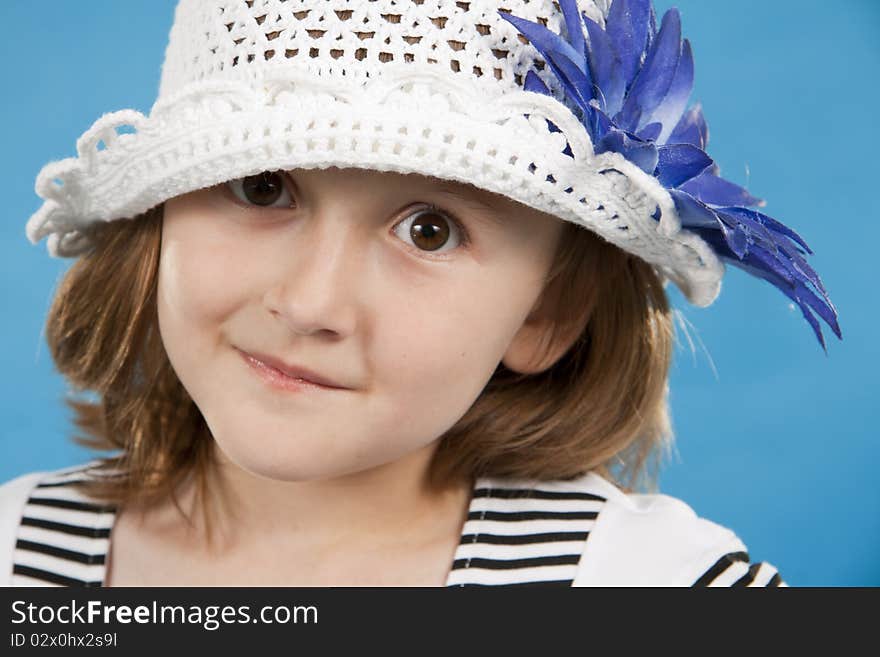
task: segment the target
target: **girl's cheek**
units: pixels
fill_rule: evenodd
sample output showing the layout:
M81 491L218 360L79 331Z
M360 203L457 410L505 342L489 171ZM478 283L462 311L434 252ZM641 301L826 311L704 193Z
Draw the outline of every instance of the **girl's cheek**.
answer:
M164 307L169 320L197 324L225 315L237 296L237 290L242 278L249 270L245 262L232 262L221 245L214 241L200 242L173 240L162 251L159 273L159 286L160 304Z

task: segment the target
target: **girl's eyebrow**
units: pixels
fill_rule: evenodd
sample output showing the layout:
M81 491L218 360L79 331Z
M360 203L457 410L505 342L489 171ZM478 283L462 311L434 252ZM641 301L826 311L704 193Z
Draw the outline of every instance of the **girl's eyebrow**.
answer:
M482 218L484 217L492 223L499 224L503 222L503 214L501 210L481 200L475 195L466 195L452 188L442 187L436 190L436 193L447 196L474 211Z

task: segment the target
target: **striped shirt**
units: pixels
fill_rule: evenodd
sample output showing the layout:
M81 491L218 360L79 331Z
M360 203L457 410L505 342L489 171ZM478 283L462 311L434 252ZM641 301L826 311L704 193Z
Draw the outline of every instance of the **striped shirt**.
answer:
M592 472L571 481L543 481L479 477L472 492L468 513L446 582L447 587L494 586L786 586L774 567L765 562L751 563L745 547L731 531L699 517L682 501L663 495L627 494ZM13 586L104 586L106 565L116 510L87 498L74 484L88 477L94 463L47 473L27 474L0 486L0 561L7 575L0 577Z

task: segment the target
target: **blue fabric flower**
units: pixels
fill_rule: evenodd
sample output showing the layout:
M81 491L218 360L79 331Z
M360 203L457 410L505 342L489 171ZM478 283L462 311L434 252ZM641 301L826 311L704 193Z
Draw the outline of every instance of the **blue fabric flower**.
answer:
M553 33L544 26L500 11L500 15L514 26L537 49L564 91L563 101L576 113L591 137L596 154L615 151L659 181L671 194L682 226L703 238L723 261L771 283L797 304L826 353L826 343L815 313L842 339L835 309L817 273L807 264L804 256L813 252L796 232L753 208L765 205L744 188L720 177L719 168L704 150L708 141L708 128L699 105L686 109L693 85L694 65L690 42L681 38L680 12L674 8L665 12L658 32L655 12L650 0L614 0L603 27L578 10L576 0L559 0L567 37ZM528 71L523 86L528 91L553 95L535 71Z

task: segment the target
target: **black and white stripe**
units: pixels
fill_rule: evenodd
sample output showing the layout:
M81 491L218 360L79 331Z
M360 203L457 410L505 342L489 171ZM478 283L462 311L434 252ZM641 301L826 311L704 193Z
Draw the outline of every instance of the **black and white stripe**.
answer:
M692 587L774 587L787 586L781 578L775 567L765 562L751 563L747 552L740 551L726 554L721 557L694 583Z
M11 582L12 586L77 586L94 587L103 585L111 530L116 514L112 507L96 504L81 493L73 484L87 477L87 468L79 466L53 473L42 479L32 491L24 507L13 554L13 568Z
M572 587L595 522L610 500L590 487L563 481L545 482L483 478L477 480L446 586ZM113 507L97 504L83 495L73 484L91 475L89 464L48 474L41 479L29 494L17 531L10 583L14 586L103 586L106 579L107 556L116 512ZM751 564L746 551L733 551L721 556L694 582L692 586L759 587L787 586L774 567L766 562Z
M538 482L526 484L487 478L478 481L472 496L468 515L446 586L571 586L590 531L605 501L600 495L574 490L563 482Z

